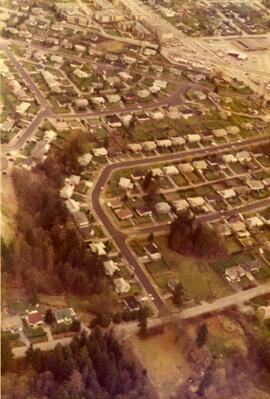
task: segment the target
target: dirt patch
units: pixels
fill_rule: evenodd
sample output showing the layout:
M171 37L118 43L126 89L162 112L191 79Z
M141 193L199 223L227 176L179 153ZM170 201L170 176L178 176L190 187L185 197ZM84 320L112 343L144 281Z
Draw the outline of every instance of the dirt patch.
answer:
M110 52L118 53L122 52L123 48L124 48L125 44L115 40L110 40L103 42L98 46L100 46L102 50Z
M15 216L18 208L17 201L13 185L11 179L7 176L3 176L1 179L1 216L0 214L1 222L1 235L5 240L10 241L14 234Z
M57 296L51 295L39 294L38 296L39 302L43 305L54 308L63 307L67 307L67 303L64 295L60 296L62 295Z
M179 384L184 383L188 377L190 372L190 367L184 355L184 343L176 327L170 325L170 326L165 327L163 333L152 336L141 340L141 339L135 336L131 338L134 352L144 367L147 369L149 378L158 392L161 399L168 399L171 394L175 391Z

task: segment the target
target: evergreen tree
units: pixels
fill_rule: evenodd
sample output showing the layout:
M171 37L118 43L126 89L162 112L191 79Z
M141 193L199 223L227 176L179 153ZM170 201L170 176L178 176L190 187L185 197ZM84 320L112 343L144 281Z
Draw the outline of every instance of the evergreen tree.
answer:
M55 322L55 317L51 309L49 309L51 308L47 309L44 317L44 320L46 324L51 325Z
M6 336L2 334L1 337L1 368L3 373L7 371L11 370L13 363L13 356L9 341L9 340Z
M200 324L197 334L196 343L199 348L203 347L207 339L208 333L208 329L206 324L204 322L201 326Z

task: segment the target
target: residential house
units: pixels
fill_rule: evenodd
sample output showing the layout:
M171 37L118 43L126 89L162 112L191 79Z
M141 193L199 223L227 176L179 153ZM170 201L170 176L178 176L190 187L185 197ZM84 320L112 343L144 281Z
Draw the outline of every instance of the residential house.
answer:
M106 246L104 242L101 241L99 242L92 243L89 245L92 252L95 253L100 256L105 255L106 255Z
M173 145L175 146L179 146L184 145L186 141L185 140L183 137L179 136L177 137L171 137L170 140L171 140Z
M187 200L188 202L192 208L196 208L201 207L205 205L205 201L203 197L188 197Z
M137 214L140 216L152 216L152 211L150 207L148 206L150 205L144 204L146 205L138 206L136 209Z
M159 203L155 204L155 208L157 212L157 213L161 214L165 214L170 212L171 210L171 206L166 202L157 202Z
M156 143L158 147L163 148L168 148L172 146L172 143L170 139L162 139L160 140L156 140Z
M140 308L140 304L139 302L134 295L131 295L124 298L123 301L127 307L130 311L138 311Z
M115 291L119 294L124 294L130 291L131 287L130 285L124 278L120 277L113 280L114 285L115 287Z
M145 177L145 172L141 170L134 170L136 171L132 172L130 176L132 180L137 181L141 180L142 179Z
M1 331L6 332L12 333L16 333L21 331L23 330L23 326L22 321L20 316L12 316L8 317L3 317L1 320Z
M163 171L165 175L174 176L172 175L177 175L179 174L179 170L173 165L169 165L171 166L166 166L162 168Z
M43 325L44 323L43 316L39 311L35 310L34 310L26 313L25 318L26 321L29 326L33 328L38 328L38 327Z
M123 205L122 201L118 198L114 198L116 199L112 199L107 202L107 204L110 208L114 210L117 209L121 208Z
M264 189L264 185L262 181L261 180L249 179L251 180L247 180L246 184L253 190L255 191L259 191Z
M254 229L252 228L261 227L264 225L264 221L262 220L263 219L257 216L253 216L253 217L246 218L246 222L249 228Z
M102 147L100 148L93 148L92 150L95 157L106 156L108 155L108 152L106 148Z
M240 131L239 127L235 126L230 126L226 127L227 132L230 134L238 134Z
M224 189L226 190L221 190L218 192L220 196L224 199L229 199L233 198L237 195L235 190L233 189Z
M85 167L88 166L91 161L93 157L90 153L86 153L84 154L78 158L78 162L80 165Z
M152 151L156 149L157 148L157 144L153 141L145 141L147 142L143 142L142 145L143 149L148 152L148 151Z
M194 161L192 164L194 168L195 169L199 171L202 171L207 169L208 167L208 165L206 161L202 160L197 160L199 161Z
M198 134L189 134L185 137L187 137L188 142L192 144L193 143L197 143L201 141L201 136Z
M129 178L121 177L118 184L119 187L125 190L132 190L134 186L134 182L133 184L132 182Z
M144 248L144 250L148 257L152 260L158 260L162 257L160 252L156 244L152 242L152 243L147 244Z
M238 282L246 275L246 271L244 269L241 265L236 265L238 266L233 266L226 269L225 270L225 276L228 281L233 282Z
M76 314L73 308L65 308L61 309L58 309L54 312L55 318L57 324L71 324L74 319L76 318Z
M188 173L192 173L194 171L194 167L189 163L180 163L178 166L178 170L179 168L180 172L188 174Z
M178 199L180 200L176 200L172 202L173 207L174 207L177 212L180 212L189 208L189 202L188 204L187 200L183 199L182 200Z
M120 271L120 269L117 264L112 260L106 260L108 261L104 261L103 264L105 270L105 274L111 277L115 272Z
M251 156L249 152L244 150L243 151L237 152L235 155L237 159L240 163L244 163L252 161L251 160Z
M78 211L74 211L72 214L74 221L74 222L78 228L82 228L90 226L89 225L89 221L87 217L84 212Z
M119 208L121 209L117 209L115 212L118 217L121 221L126 220L133 218L133 214L131 210L127 208Z
M142 145L138 143L129 143L131 144L127 144L128 149L135 153L138 152L140 152L142 149Z
M155 177L162 177L164 174L161 168L154 168L152 169L151 170L152 176Z

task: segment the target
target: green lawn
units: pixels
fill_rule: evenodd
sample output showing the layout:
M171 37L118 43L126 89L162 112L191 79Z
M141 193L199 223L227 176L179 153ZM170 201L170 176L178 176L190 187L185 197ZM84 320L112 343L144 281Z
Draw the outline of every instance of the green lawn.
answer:
M175 278L181 282L185 291L191 295L197 301L205 300L211 298L218 298L231 293L231 289L221 277L211 268L206 260L184 257L169 249L167 245L167 240L166 236L156 237L155 241L159 248L170 271L172 271L175 276Z

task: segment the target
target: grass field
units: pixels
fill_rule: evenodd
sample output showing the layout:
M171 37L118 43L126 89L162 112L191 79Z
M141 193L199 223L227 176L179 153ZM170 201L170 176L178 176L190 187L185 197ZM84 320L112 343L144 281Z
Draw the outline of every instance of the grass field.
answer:
M168 399L178 386L188 378L190 371L189 365L184 355L184 344L180 337L176 328L170 326L165 328L163 334L159 334L146 338L142 340L136 336L132 338L132 345L136 355L144 366L148 371L148 375L151 381L158 391L160 395L160 399Z
M160 250L169 269L173 274L177 280L181 282L185 291L191 295L196 301L219 298L231 294L231 289L226 283L210 266L206 260L202 259L197 259L186 257L184 257L169 249L167 245L167 240L166 236L156 237L155 241Z

